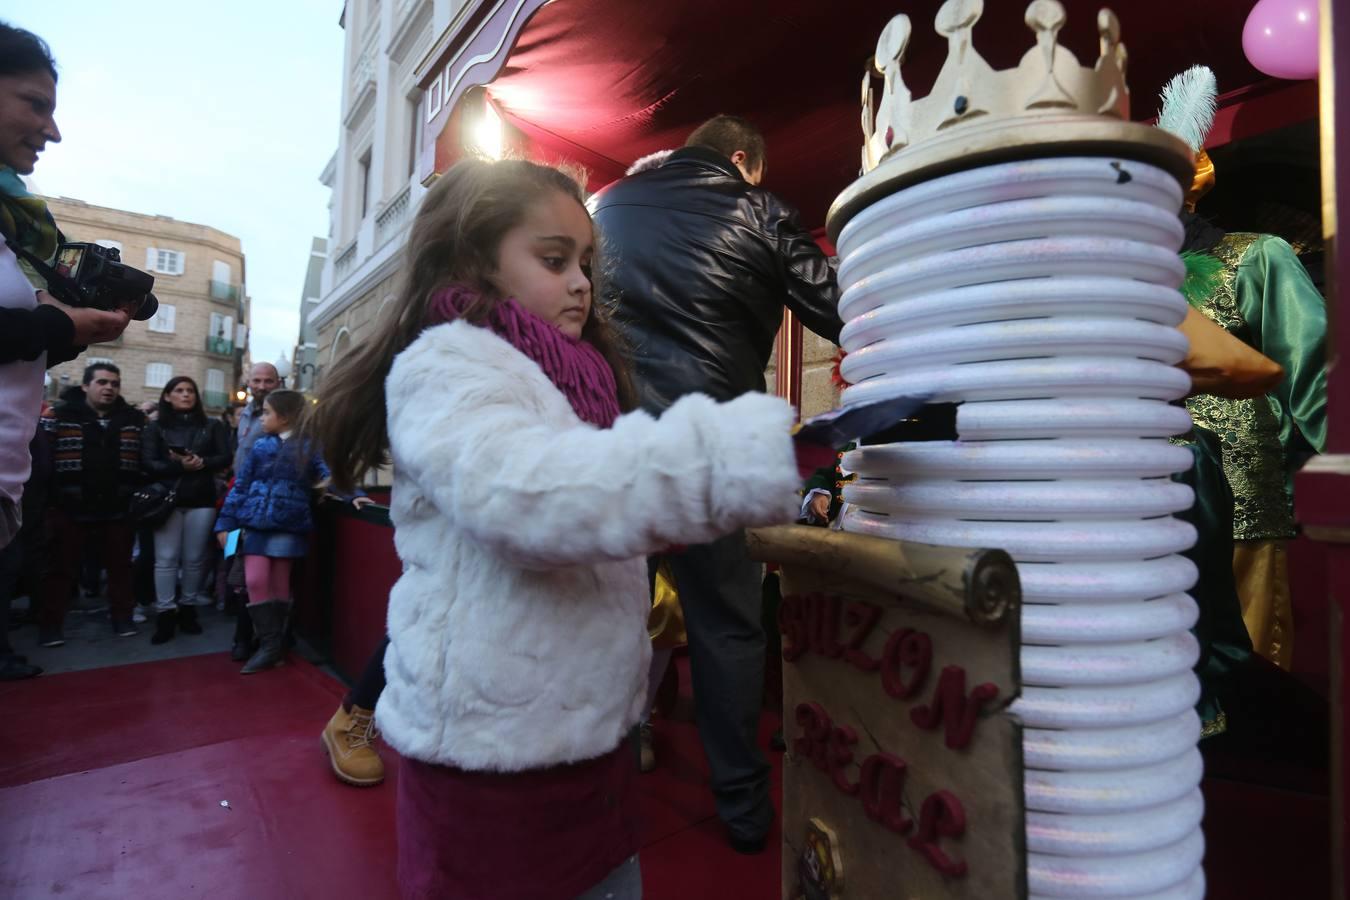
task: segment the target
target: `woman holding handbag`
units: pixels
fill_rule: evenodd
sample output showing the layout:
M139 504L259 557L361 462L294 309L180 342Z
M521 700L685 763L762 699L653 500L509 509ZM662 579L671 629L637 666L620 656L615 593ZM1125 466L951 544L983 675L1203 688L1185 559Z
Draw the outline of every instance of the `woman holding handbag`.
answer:
M142 465L152 483L139 493L151 494L156 503L138 505L149 524L154 524L156 619L152 644L168 642L178 629L189 634L201 634L197 610L212 603L211 593L203 583L216 509L216 475L230 465L229 437L222 423L205 415L196 383L190 377L180 376L168 380L160 395L158 420L146 427L142 439ZM182 572L181 594L178 590L180 567Z

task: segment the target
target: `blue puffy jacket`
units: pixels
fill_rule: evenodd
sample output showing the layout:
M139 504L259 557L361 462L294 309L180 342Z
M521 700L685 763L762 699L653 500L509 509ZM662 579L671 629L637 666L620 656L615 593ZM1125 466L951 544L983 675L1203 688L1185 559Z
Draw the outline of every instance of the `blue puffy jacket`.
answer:
M237 475L216 522L216 532L231 531L240 527L262 531L274 531L304 534L314 526L311 508L314 487L330 478L330 471L319 454L310 451L295 439L284 441L277 435L265 435L254 444Z

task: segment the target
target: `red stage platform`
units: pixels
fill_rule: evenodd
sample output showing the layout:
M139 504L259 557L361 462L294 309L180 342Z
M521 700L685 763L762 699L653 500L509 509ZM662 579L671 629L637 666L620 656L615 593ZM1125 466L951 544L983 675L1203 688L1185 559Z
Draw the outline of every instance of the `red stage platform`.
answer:
M343 691L336 681L298 659L273 672L242 679L224 653L52 676L0 686L0 697L11 716L1 746L5 762L0 771L0 897L157 898L394 898L393 784L362 790L339 785L327 770L317 735ZM777 833L761 856L738 856L725 845L706 785L706 767L685 699L672 720L657 720L659 770L642 778L644 892L648 900L770 900L778 897ZM1212 780L1206 783L1209 898L1327 896L1327 798ZM781 793L781 758L773 755L775 795ZM777 722L766 714L760 728L763 741Z

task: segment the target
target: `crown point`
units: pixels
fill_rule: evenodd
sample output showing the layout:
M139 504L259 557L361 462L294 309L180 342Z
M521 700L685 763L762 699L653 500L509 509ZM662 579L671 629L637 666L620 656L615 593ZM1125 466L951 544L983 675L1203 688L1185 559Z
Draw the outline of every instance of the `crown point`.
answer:
M1098 13L1097 20L1098 30L1102 43L1102 55L1107 56L1108 47L1112 47L1119 43L1121 30L1119 20L1115 13L1110 8L1102 8Z
M935 30L940 34L950 37L961 31L972 28L983 14L983 0L947 0L939 10L935 20Z
M873 62L873 66L878 74L885 74L888 66L902 63L912 31L911 23L907 15L900 14L893 17L887 24L879 38Z
M1067 18L1063 5L1057 0L1033 0L1026 10L1025 21L1029 28L1037 32L1056 32L1061 29Z

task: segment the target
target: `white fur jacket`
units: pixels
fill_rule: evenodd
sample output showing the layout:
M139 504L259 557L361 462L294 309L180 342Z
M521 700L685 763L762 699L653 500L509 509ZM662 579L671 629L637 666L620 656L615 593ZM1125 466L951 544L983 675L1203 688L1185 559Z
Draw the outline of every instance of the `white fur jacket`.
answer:
M656 420L641 411L623 415L609 431L581 422L567 400L535 363L488 330L460 322L429 328L396 359L385 386L394 470L391 516L404 573L390 592L385 688L376 715L388 742L407 757L474 770L517 771L589 759L613 750L640 716L650 655L646 623L650 606L644 555L674 544L703 543L739 528L792 521L797 509L798 478L788 434L792 413L783 400L755 393L721 405L700 394L683 398Z

